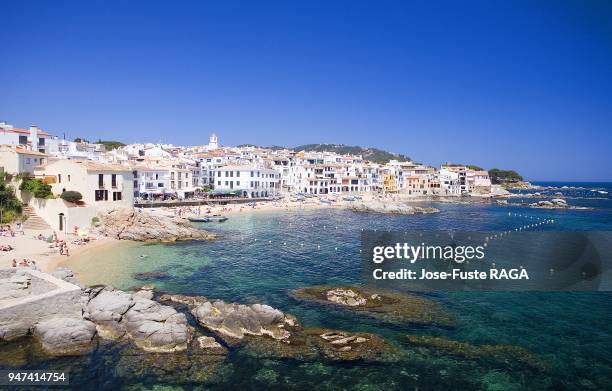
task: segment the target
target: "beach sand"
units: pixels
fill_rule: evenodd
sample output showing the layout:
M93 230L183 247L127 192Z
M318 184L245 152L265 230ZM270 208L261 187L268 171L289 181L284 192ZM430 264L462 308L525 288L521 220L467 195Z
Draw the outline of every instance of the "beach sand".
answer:
M86 256L94 251L101 251L109 246L112 246L118 242L116 239L102 237L83 245L71 244L76 237L73 235L58 234L59 238L64 240L68 243L70 256L60 255L58 248L50 248L50 244L46 241L38 239L34 237L41 234L46 237L52 235L52 231L31 230L25 229L23 235L17 233L15 237L0 236L0 245L10 245L14 249L10 251L0 251L0 268L11 267L13 258L19 263L23 259L34 260L39 269L46 272L52 272L62 265L62 263L70 259L79 258Z

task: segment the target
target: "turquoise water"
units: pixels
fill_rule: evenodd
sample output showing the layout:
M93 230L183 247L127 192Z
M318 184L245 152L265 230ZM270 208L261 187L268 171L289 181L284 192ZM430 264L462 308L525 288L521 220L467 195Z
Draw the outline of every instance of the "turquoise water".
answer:
M362 229L396 230L441 229L500 231L517 228L539 218L556 220L545 230L610 230L612 226L612 199L607 195L581 189L563 191L570 204L595 207L587 211L533 209L518 205L426 203L441 210L437 215L395 216L363 214L334 210L282 213L260 213L233 216L224 224L204 225L221 236L214 242L193 242L165 245L132 246L71 265L79 273L87 268L86 282L110 283L122 289L153 282L160 291L203 296L244 303L258 302L268 304L297 316L304 325L378 333L409 353L401 362L383 365L360 363L346 364L310 363L288 360L260 360L248 357L236 350L224 361L208 368L219 375L202 384L168 373L142 373L122 378L119 359L124 353L122 348L102 348L87 357L47 360L29 356L23 367L70 368L74 385L114 389L148 387L158 384L190 388L253 389L277 388L300 389L492 389L605 389L612 384L612 295L608 293L466 293L441 292L427 295L439 302L459 320L455 328L444 328L387 323L339 309L300 302L289 297L288 290L309 285L357 283L361 282L360 235ZM437 336L474 344L503 344L520 346L536 354L546 365L546 370L540 371L484 360L469 360L408 345L400 338L408 334ZM135 280L134 273L149 271L167 273L161 279ZM611 189L609 184L588 184L592 187Z

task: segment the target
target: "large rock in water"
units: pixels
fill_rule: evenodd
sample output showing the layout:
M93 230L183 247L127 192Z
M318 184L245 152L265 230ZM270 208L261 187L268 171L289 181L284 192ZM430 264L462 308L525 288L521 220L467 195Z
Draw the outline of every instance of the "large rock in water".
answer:
M298 325L295 317L284 313L267 305L257 304L247 305L232 303L226 303L220 300L213 302L208 301L191 309L191 312L202 326L218 333L222 338L225 337L229 342L242 339L245 335L268 336L278 340L283 340L290 337L290 333L287 329Z
M349 310L366 314L395 323L408 323L434 325L445 327L451 327L455 324L453 319L442 306L426 297L410 293L393 292L365 286L328 286L323 285L302 288L294 290L290 293L296 299L343 307Z
M349 204L348 209L358 212L386 213L391 214L399 214L406 215L421 214L436 213L440 210L430 207L425 207L411 206L401 202L391 201L370 200Z
M84 353L90 350L92 346L92 342L96 332L96 328L95 324L87 320L76 318L69 318L60 317L53 318L39 322L35 327L34 334L40 341L44 350L51 355L70 355Z
M109 339L116 339L124 337L131 340L142 349L153 352L171 352L185 350L192 337L193 330L188 326L185 315L177 312L174 308L160 304L145 297L141 293L132 294L110 288L105 288L98 291L93 291L86 308L88 312L86 316L94 322L101 337Z
M216 238L214 234L195 228L189 221L176 217L171 217L153 214L149 212L145 211L123 208L119 208L108 211L99 213L98 217L100 221L98 225L95 229L99 234L117 239L138 241L159 242L171 242L185 240L208 240Z
M125 323L125 329L136 345L148 351L159 352L170 352L179 351L187 349L187 345L191 338L191 331L188 325L185 315L177 312L174 308L162 305L154 301L148 299L137 297L135 301L135 305L126 313L123 320Z

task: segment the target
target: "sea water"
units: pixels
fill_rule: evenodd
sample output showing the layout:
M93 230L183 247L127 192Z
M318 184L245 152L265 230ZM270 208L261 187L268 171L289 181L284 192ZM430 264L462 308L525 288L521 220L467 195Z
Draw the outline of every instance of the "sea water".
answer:
M218 241L126 246L69 264L85 284L102 283L125 289L152 282L158 291L203 296L238 303L264 303L297 316L303 325L380 334L406 352L406 359L392 364L309 362L252 358L234 349L221 364L209 369L217 374L201 382L181 379L180 375L163 373L122 376L124 348L102 347L86 356L54 359L39 358L32 347L23 346L23 358L17 363L22 369L65 368L71 372L71 384L76 388L145 389L161 386L173 386L182 388L243 389L285 388L290 389L487 389L491 390L524 389L603 389L612 384L612 293L524 292L437 292L426 295L445 307L458 321L454 328L388 323L337 308L296 301L287 294L291 289L320 284L352 284L361 282L360 234L362 230L452 229L470 231L503 231L518 228L538 219L554 219L554 224L542 226L537 230L610 230L612 226L612 196L590 190L612 191L610 184L591 184L547 183L546 186L575 186L580 188L549 191L550 199L560 190L569 204L595 208L591 210L558 210L529 208L523 203L536 201L531 198L511 199L508 207L491 203L418 203L440 209L438 214L403 216L357 213L332 209L306 211L233 214L227 222L201 225L219 234ZM536 354L546 367L538 371L411 346L402 339L407 335L436 336L477 345L508 345L522 347ZM156 272L151 278L139 273ZM7 343L2 350L16 349Z

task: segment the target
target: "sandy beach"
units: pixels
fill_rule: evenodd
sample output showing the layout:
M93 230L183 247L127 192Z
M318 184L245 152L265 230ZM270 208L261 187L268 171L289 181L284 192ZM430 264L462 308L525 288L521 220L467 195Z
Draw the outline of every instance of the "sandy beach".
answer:
M63 262L84 256L94 251L101 251L109 246L115 245L118 241L111 238L101 237L82 245L73 244L73 241L78 238L71 234L59 234L58 239L67 241L69 248L69 256L61 255L58 248L45 240L38 239L37 236L41 233L45 238L50 236L54 233L50 231L33 230L25 229L24 234L16 233L14 237L10 236L0 236L0 246L10 246L14 248L9 251L0 251L0 267L11 267L14 258L18 263L24 259L35 261L36 267L43 271L50 272L55 270L62 265Z

